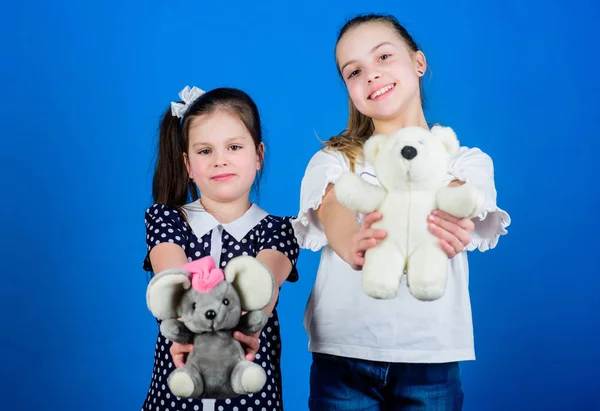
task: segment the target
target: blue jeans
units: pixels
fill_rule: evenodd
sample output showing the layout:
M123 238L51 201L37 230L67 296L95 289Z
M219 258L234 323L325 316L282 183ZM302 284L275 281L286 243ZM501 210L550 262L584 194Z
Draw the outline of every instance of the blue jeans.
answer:
M314 353L310 373L310 386L309 409L313 411L363 411L390 410L458 411L462 409L463 395L461 384L459 364L455 362L438 364L390 363L370 361L341 357L325 354Z

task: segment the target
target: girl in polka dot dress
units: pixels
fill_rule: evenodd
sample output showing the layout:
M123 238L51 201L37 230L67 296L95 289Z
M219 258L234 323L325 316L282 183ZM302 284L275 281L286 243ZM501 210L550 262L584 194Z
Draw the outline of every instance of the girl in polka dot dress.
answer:
M279 288L284 281L296 282L298 277L295 267L299 250L289 218L270 215L249 200L249 194L262 169L264 154L259 113L253 100L245 93L237 89L219 88L205 93L199 89L186 87L180 94L183 102L173 103L161 121L158 154L153 184L154 204L146 210L145 218L148 253L143 268L154 273L183 265L190 261L210 255L221 268L233 258L242 255L254 256L269 267L275 277L278 287L271 303L265 310L270 318L262 330L251 336L235 333L233 337L241 342L246 351L246 358L262 366L267 373L267 381L262 391L229 399L183 399L173 395L166 384L168 375L177 367L182 366L193 346L169 342L157 331L152 378L142 410L165 411L260 410L283 410L280 363L281 349L279 322L276 308Z

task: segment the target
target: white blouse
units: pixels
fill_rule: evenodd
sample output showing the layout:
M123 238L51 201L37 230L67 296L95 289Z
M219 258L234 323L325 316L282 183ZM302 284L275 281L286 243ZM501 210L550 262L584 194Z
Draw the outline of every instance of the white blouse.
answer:
M322 252L316 280L305 310L304 326L308 334L310 351L362 359L391 362L445 362L475 359L471 310L468 286L468 264L466 251L449 260L449 276L446 293L441 299L431 302L421 302L410 295L404 275L397 296L390 300L378 300L368 297L361 289L361 272L354 270L332 250L314 210L320 205L328 183L335 183L342 172L351 170L347 156L333 150L325 149L317 152L309 162L301 185L300 208L297 218L292 221L300 247ZM471 243L466 247L467 251L478 249L484 251L495 247L500 235L504 235L510 223L509 214L497 207L493 165L490 157L477 148L461 147L450 166L445 185L456 179L475 185L485 192L485 207L476 219ZM356 163L354 172L371 183L379 184L373 167L369 164ZM364 216L358 214L357 218L360 222Z

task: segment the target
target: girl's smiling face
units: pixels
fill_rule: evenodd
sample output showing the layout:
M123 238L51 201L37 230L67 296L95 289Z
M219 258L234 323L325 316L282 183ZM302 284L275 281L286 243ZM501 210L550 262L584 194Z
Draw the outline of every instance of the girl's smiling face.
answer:
M355 27L346 32L339 41L336 48L336 60L351 99L358 111L376 121L392 120L404 112L411 112L417 108L421 110L420 79L426 68L424 53L410 51L405 42L389 24L378 22L368 22Z

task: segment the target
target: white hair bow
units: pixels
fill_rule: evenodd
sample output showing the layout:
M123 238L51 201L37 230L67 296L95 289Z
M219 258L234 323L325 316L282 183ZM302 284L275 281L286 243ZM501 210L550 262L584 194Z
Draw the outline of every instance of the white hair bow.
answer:
M187 86L182 90L180 91L179 96L183 103L171 102L171 111L172 115L182 118L189 107L196 99L206 92L196 87L195 86L191 88Z

